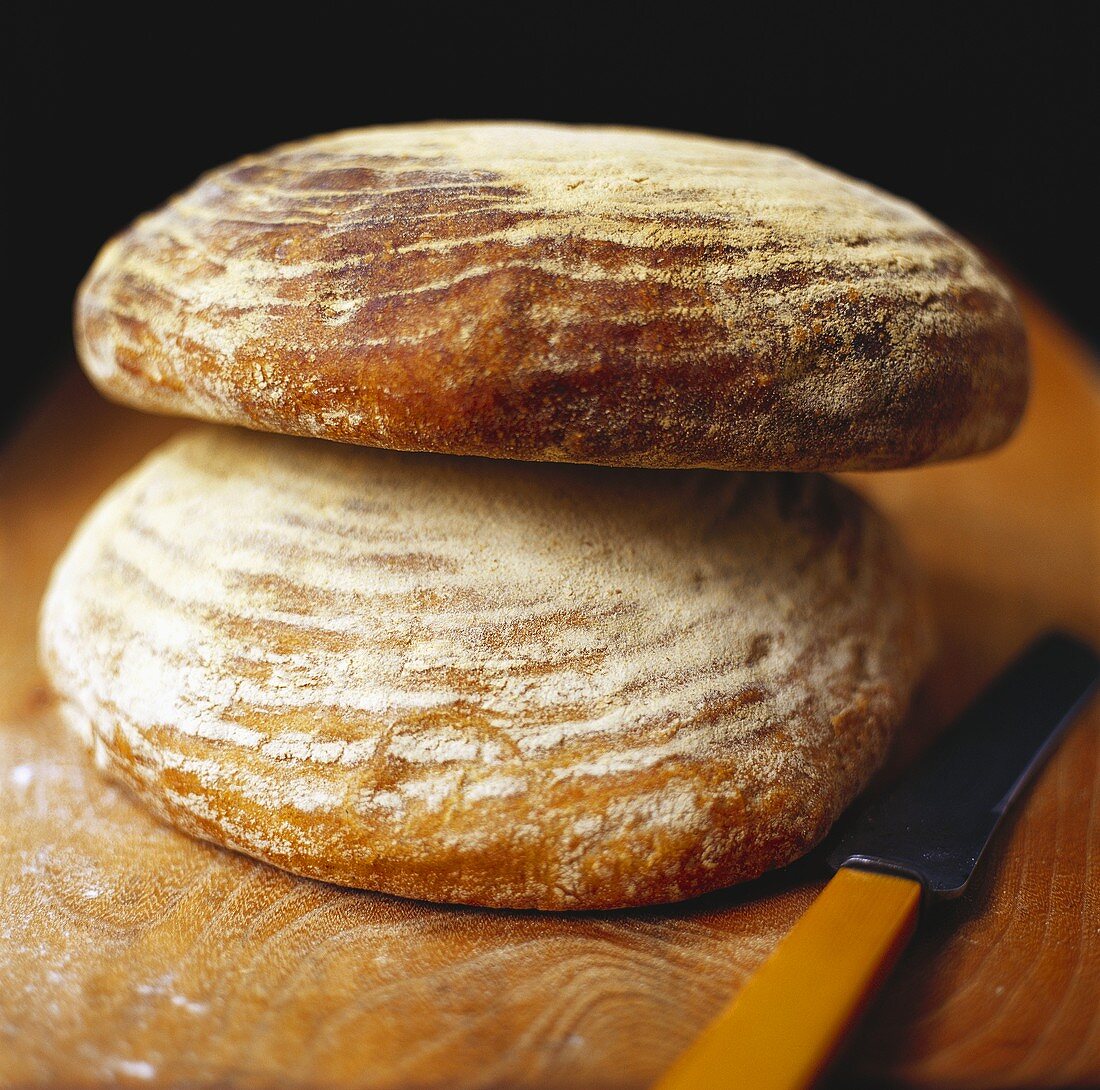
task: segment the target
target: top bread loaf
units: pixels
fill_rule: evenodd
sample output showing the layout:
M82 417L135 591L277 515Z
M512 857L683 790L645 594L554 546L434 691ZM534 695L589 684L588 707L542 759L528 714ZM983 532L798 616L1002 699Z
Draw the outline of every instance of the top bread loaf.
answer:
M137 407L274 431L398 449L618 465L808 471L889 468L960 456L994 447L1013 431L1027 396L1024 332L1010 292L970 247L915 207L785 151L750 144L642 130L491 123L441 123L348 131L274 149L215 170L159 210L140 219L103 249L78 294L75 331L83 365L105 394Z

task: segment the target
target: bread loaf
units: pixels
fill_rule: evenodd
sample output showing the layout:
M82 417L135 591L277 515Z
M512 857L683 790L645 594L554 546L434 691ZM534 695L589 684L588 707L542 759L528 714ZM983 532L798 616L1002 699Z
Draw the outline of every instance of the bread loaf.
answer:
M210 427L174 439L113 488L88 517L56 569L42 612L42 659L70 719L105 768L178 828L307 876L431 900L526 908L604 908L674 900L749 878L793 859L815 844L879 765L928 653L927 623L908 565L887 525L846 487L820 476L603 469L399 454Z
M1024 334L1011 294L968 245L911 205L780 149L662 132L533 124L441 123L350 131L281 147L213 171L106 245L81 288L76 309L76 340L87 373L106 395L140 408L273 431L396 449L613 465L784 470L880 469L950 458L994 447L1011 434L1028 391Z

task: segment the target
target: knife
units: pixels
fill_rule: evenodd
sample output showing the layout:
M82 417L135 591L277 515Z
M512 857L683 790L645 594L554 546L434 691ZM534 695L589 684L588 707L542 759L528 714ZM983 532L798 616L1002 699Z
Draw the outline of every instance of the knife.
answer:
M740 993L656 1084L656 1090L797 1090L812 1086L823 1073L868 1000L885 979L914 932L922 909L962 894L1002 818L1055 747L1064 730L1087 701L1100 679L1100 660L1091 648L1065 633L1053 632L1038 639L982 694L891 792L867 806L839 839L826 859L835 876Z

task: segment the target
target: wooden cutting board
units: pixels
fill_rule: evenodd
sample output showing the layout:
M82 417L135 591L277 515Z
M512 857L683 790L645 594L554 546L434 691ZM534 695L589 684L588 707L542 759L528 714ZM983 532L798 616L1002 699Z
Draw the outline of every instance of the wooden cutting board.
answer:
M645 1087L742 984L808 904L823 880L820 854L757 883L681 905L636 912L558 916L439 907L339 889L297 878L177 834L153 821L122 791L100 781L61 730L35 664L35 614L49 568L81 515L111 481L180 425L106 405L75 371L5 448L0 470L0 1085L376 1088ZM1100 1083L1100 749L1095 706L1078 724L1006 829L967 897L931 919L845 1060L837 1082L927 1087L1060 1087ZM1100 389L1086 349L1033 302L1027 308L1037 369L1033 402L1019 437L1001 453L961 464L852 479L895 518L928 575L941 629L942 653L898 748L895 771L1035 632L1056 621L1100 643Z

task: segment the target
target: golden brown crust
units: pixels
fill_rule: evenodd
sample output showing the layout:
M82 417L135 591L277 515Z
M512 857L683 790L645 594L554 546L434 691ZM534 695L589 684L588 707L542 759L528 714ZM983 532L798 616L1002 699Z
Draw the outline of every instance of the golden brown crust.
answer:
M1013 431L1027 396L1027 365L1022 327L1010 293L969 247L914 207L787 152L755 145L641 130L479 123L454 123L358 130L287 146L217 169L107 245L80 289L76 335L85 369L107 395L138 407L268 430L396 449L616 465L801 470L875 469L954 457L996 446Z
M844 487L823 477L612 470L392 454L213 428L170 442L112 490L81 527L55 573L42 615L43 663L72 721L110 772L181 829L308 876L420 898L510 907L601 908L675 900L745 879L794 859L818 841L880 763L927 656L927 624L905 562L886 524Z

